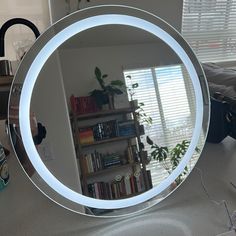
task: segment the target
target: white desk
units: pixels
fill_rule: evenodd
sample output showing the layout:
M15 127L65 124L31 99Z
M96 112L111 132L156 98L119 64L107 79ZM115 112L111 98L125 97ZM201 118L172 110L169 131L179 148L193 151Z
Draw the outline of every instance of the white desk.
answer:
M46 198L27 178L18 163L13 153L8 159L11 180L7 188L0 192L0 236L43 235L47 236L57 235L61 236L82 235L114 235L146 235L150 236L155 235L169 235L170 225L179 227L188 235L203 236L214 235L227 231L227 221L225 209L221 206L218 206L209 201L202 188L200 181L199 173L194 170L186 181L166 200L141 215L126 218L110 219L98 219L79 215L64 209ZM224 142L218 145L208 144L197 166L203 170L205 183L212 198L219 200L226 199L230 211L236 210L236 190L228 183L232 181L236 184L236 141L228 138ZM0 134L0 139L3 144L7 143L6 137L3 130L1 129ZM181 235L180 231L176 230L174 236ZM2 122L0 128L3 127Z

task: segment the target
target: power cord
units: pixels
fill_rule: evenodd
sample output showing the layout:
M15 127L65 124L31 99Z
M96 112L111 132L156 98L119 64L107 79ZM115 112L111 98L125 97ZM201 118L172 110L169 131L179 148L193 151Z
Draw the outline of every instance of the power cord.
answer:
M196 171L197 169L200 175L201 183L201 184L205 193L209 199L210 201L219 206L222 205L225 207L226 212L229 219L229 230L234 230L236 233L236 228L233 222L234 215L235 211L232 215L232 216L230 215L227 203L225 200L217 201L212 198L209 193L204 183L203 177L203 173L202 170L196 167L195 166ZM236 185L235 187L231 181L231 183L236 189Z
M229 183L236 189L236 185L232 182Z

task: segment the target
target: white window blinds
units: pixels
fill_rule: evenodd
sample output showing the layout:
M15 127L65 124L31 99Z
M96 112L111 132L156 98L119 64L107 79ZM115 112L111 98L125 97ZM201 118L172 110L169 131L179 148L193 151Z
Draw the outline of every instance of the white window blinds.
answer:
M184 140L191 140L195 119L195 99L192 84L188 74L182 65L175 65L170 66L131 70L124 71L124 75L127 87L131 88L132 84L138 83L138 87L134 91L133 99L137 99L139 103L144 103L143 109L146 115L152 118L152 124L149 125L144 122L145 128L145 135L141 137L146 149L150 155L151 151L150 147L146 142L146 136L149 136L154 142L160 146L174 147L178 143L180 143ZM151 170L153 185L159 184L169 173L157 162L152 160L153 161L146 167Z
M219 62L236 60L236 0L183 0L182 36L189 42L199 59L203 62Z

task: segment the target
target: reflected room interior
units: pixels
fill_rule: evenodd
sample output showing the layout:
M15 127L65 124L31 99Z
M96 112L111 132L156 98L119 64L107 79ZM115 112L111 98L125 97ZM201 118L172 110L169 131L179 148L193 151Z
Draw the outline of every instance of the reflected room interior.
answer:
M150 34L132 27L113 25L93 28L75 36L59 47L51 56L40 72L33 92L30 111L32 136L40 157L48 169L64 184L76 192L94 199L131 199L144 193L157 186L171 174L189 145L195 123L196 103L193 86L185 67L173 51L161 41ZM82 235L141 235L147 233L152 236L161 231L164 235L213 235L235 228L234 211L235 207L235 165L236 111L235 35L232 23L226 24L221 30L219 22L228 22L235 16L234 1L216 1L207 4L215 14L207 11L203 1L198 1L196 9L179 1L164 4L153 1L157 14L163 16L179 31L188 34L190 30L194 37L192 46L200 60L216 62L226 60L223 64L207 63L202 64L208 83L211 100L211 121L207 141L215 144L207 143L202 154L208 123L205 119L202 133L191 161L183 173L163 192L143 205L123 209L107 210L76 204L63 197L46 184L33 167L22 144L18 118L19 100L25 76L24 72L30 65L32 59L26 54L23 60L24 64L16 76L12 89L9 121L13 150L4 131L9 91L13 78L12 73L0 75L0 112L1 143L10 150L11 155L6 158L10 171L10 183L0 194L1 210L7 217L1 219L3 234L31 234L38 231L50 235L54 234L69 235L77 232ZM106 219L98 219L85 217L63 210L58 205L81 214L104 217L125 215L147 209L141 214L130 218ZM61 10L61 2L56 0L51 10L57 16L55 12ZM26 179L15 158L16 154L24 170L33 183ZM211 37L211 31L220 29L216 40ZM146 210L174 192L170 197L151 209ZM145 9L151 6L146 1L139 4ZM182 9L184 21L190 14L190 21L182 25ZM40 191L57 203L55 204L43 196ZM39 49L35 47L35 54L31 52L30 56L35 57ZM58 32L55 28L48 33L53 35ZM225 206L221 205L220 199L226 199ZM184 181L193 167L195 171ZM218 11L219 5L228 11ZM192 14L201 17L193 19ZM194 166L201 154L200 161ZM17 41L21 36L18 31ZM64 1L68 5L72 1ZM173 8L175 14L172 20ZM208 104L204 103L207 111Z
M35 137L41 134L40 142L36 145L42 161L58 180L73 190L91 198L111 200L123 199L139 195L160 184L178 165L187 150L192 137L195 120L195 96L192 81L184 65L174 51L157 37L145 31L134 27L121 25L109 25L92 28L74 36L61 45L49 58L41 70L34 88L31 103L31 125L40 124L41 128L36 130L32 128L32 136ZM154 198L152 203L159 202L179 186L188 175L197 161L205 141L206 129L202 131L196 150L184 172L172 183L170 187ZM23 156L21 163L29 176L41 188L60 199L59 195L43 184L41 179L27 159L24 147L20 147L21 151L18 155ZM79 211L83 213L102 216L117 214L115 211L90 208L82 206ZM12 108L17 107L22 82L15 80L10 104ZM129 210L123 210L121 214L129 213ZM10 109L10 117L15 111Z

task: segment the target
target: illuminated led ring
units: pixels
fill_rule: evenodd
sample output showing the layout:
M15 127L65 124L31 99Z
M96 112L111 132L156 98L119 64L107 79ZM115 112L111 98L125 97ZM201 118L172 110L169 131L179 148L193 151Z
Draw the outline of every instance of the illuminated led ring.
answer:
M203 117L203 101L201 88L197 73L190 59L184 50L175 39L166 32L156 25L143 19L132 16L121 14L105 14L86 18L70 25L58 33L48 41L35 58L28 71L25 80L21 93L19 109L19 120L22 139L27 153L34 167L43 180L54 190L64 197L74 202L90 207L105 209L118 209L133 206L148 200L154 197L166 189L182 172L190 160L196 148L201 132ZM103 200L87 197L72 190L60 182L47 168L42 161L36 149L32 138L30 124L30 104L33 88L41 69L51 54L64 42L76 34L93 27L105 25L109 25L112 24L116 24L136 27L144 30L158 37L171 47L177 54L185 65L190 76L195 90L196 106L196 113L195 126L192 139L185 155L175 170L164 180L157 186L142 194L130 198L119 200Z

